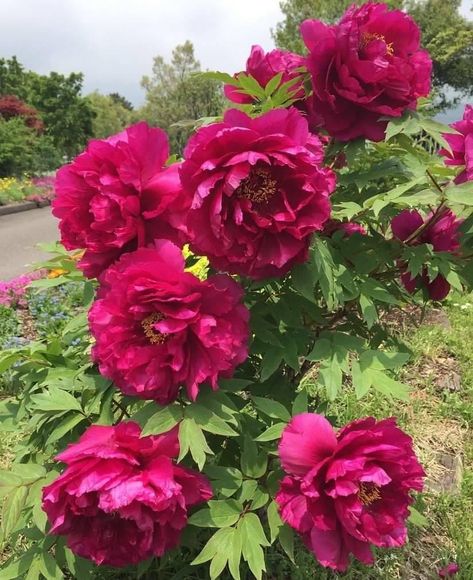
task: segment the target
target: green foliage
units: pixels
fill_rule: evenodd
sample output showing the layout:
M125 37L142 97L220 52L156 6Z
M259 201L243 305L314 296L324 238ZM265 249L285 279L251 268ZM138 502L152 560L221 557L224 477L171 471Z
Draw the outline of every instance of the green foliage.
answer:
M203 117L212 117L220 114L223 107L223 99L220 84L214 80L197 75L200 71L200 63L195 59L193 46L191 42L187 41L174 49L170 63L166 63L162 56L158 56L154 58L151 77L144 76L141 83L146 92L146 101L144 106L139 112L139 116L154 126L158 126L170 133L172 153L181 153L185 143L197 120Z
M133 115L129 108L124 106L123 101L116 97L102 95L96 91L86 97L95 116L93 120L93 137L101 139L108 137L119 132L132 123L133 119Z
M60 162L60 158L50 138L44 135L39 135L32 129L26 126L22 118L17 117L9 120L0 119L0 177L19 176L26 172L37 173L57 167Z
M57 163L58 157L70 157L78 153L84 146L92 133L93 112L86 99L81 96L83 74L73 73L66 76L53 71L48 75L40 75L34 72L25 70L14 56L10 59L0 59L0 94L10 94L15 95L38 110L45 125L45 135L53 147L49 146L49 150L42 153L41 159L47 163L48 156L54 152L54 159L40 169L47 170L53 165L53 160Z

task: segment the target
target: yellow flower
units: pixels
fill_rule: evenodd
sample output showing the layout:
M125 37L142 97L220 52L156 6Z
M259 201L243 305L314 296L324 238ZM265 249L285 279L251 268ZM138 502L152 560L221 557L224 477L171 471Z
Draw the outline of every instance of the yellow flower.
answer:
M201 280L206 280L208 272L209 264L207 257L198 257L193 254L190 250L188 245L183 246L183 254L186 261L187 262L189 258L197 259L193 264L185 268L186 271L193 274Z
M68 271L64 269L60 268L58 268L50 270L47 276L49 278L56 278L62 275L67 273Z

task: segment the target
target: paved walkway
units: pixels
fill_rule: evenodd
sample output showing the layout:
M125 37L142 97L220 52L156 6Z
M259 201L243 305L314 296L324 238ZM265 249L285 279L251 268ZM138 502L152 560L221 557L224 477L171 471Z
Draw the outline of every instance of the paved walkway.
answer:
M45 253L38 249L36 245L41 242L53 242L59 238L56 219L52 216L50 207L31 210L8 215L0 216L0 280L6 280L28 271L30 264L48 257Z

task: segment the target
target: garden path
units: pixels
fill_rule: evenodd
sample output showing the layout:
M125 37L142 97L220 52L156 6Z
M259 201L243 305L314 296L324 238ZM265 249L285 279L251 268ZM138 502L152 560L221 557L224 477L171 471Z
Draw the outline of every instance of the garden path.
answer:
M8 215L0 216L0 280L7 280L30 270L29 264L47 258L47 255L35 246L41 242L52 242L58 239L57 222L51 214L51 207L40 208Z

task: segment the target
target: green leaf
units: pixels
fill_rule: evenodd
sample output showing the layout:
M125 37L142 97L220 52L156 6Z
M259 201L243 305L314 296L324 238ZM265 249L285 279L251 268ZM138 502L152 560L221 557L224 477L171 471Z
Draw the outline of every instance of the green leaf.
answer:
M393 379L379 370L370 369L365 372L369 373L370 379L374 388L383 394L389 396L405 401L409 401L409 390L407 386Z
M281 83L282 78L284 73L280 72L271 78L264 88L265 95L268 96L272 95Z
M410 514L408 518L408 521L414 525L418 527L424 528L427 527L428 523L428 519L426 517L413 507L411 505L410 510Z
M252 399L258 411L262 412L271 418L278 419L282 419L280 420L288 422L291 418L289 411L280 403L276 401L266 398L253 396Z
M8 494L16 488L22 485L23 481L21 477L9 471L2 470L0 473L0 497L3 497Z
M255 442L247 435L245 435L243 445L243 450L241 454L241 466L243 473L249 477L256 478L263 476L266 471L267 465L267 455L262 452L258 453L258 448Z
M291 277L295 291L311 302L316 303L314 288L315 284L315 281L313 273L309 265L305 263L296 266L291 272Z
M332 354L333 347L331 341L325 338L321 338L315 342L312 350L306 357L307 360L316 362L330 358Z
M228 556L229 556L228 561L229 569L232 576L235 580L240 580L240 564L242 552L242 538L240 529L236 528L231 538L231 547Z
M255 441L259 442L263 442L272 441L281 437L282 432L288 423L279 422L274 424L257 437L256 436Z
M354 360L352 363L352 383L354 388L357 399L361 399L369 390L371 386L371 379L368 373L362 373L360 365L358 361Z
M57 422L56 426L51 433L46 441L48 445L59 440L67 434L69 434L77 425L86 420L86 418L84 415L77 413L68 413L62 417L61 421Z
M261 547L270 545L266 538L264 531L258 516L254 513L246 513L241 519L238 525L238 529L240 530L242 539L242 550L243 556L254 576L258 579L262 579L262 572L266 570L263 551Z
M201 471L206 461L206 454L213 454L212 450L210 449L200 426L197 425L194 419L190 418L184 418L180 424L179 431L180 453L178 459L178 463L186 456L189 451L192 457L198 466Z
M182 418L182 411L180 407L176 405L169 405L162 408L153 415L147 420L142 432L143 436L150 435L157 435L171 430Z
M256 480L249 479L244 481L238 499L242 504L253 499L255 495L257 490L258 484Z
M359 299L361 311L362 311L363 318L367 324L368 328L371 328L378 318L378 315L376 307L373 302L367 295L361 294Z
M40 571L41 573L40 566L41 558L42 554L35 554L34 558L33 558L26 574L24 577L24 580L38 580L40 577ZM46 576L47 580L50 579Z
M208 508L201 509L192 515L189 519L189 523L198 527L216 527L221 528L230 526L237 522L243 509L243 507L241 503L233 499L228 499L226 500L212 500L208 502Z
M308 395L306 389L303 388L297 395L293 403L292 410L292 414L295 415L307 412L308 410Z
M269 348L264 354L261 366L260 377L262 382L266 381L268 378L274 374L281 364L283 359L283 353L282 349L276 348Z
M3 540L7 539L18 523L28 495L28 488L25 486L21 486L13 489L5 498L3 503L2 514L1 528Z
M448 201L452 203L456 203L468 206L473 206L473 181L468 181L462 184L446 188L444 192Z
M227 545L228 540L232 538L234 534L234 528L221 528L209 539L199 554L191 563L193 565L198 565L206 562L210 560Z
M214 466L207 466L205 470L206 475L212 480L215 491L225 497L230 497L239 490L242 484L242 473L237 469L232 467Z
M268 522L270 529L270 533L271 543L272 545L277 537L278 537L280 529L283 525L283 523L279 515L278 506L274 500L269 505L267 509L267 514Z
M336 397L341 388L343 376L340 364L335 356L327 363L323 363L319 371L319 381L326 389L328 398L333 401Z
M54 559L48 552L44 551L40 556L39 566L41 572L47 580L62 580L64 577L63 573Z
M31 400L32 402L38 410L46 412L66 411L75 410L83 413L82 407L78 400L68 392L63 389L55 387L51 387L42 393L35 395L31 395Z
M224 436L235 436L239 434L220 417L209 409L197 403L195 403L186 407L184 414L187 417L193 418L196 423L201 426L202 429L211 433Z
M292 529L286 523L280 527L279 534L279 541L283 549L291 561L295 564L294 553L294 533Z
M390 351L368 350L362 353L359 359L361 370L372 369L378 370L397 369L401 367L409 360L410 356L408 353L403 353Z

